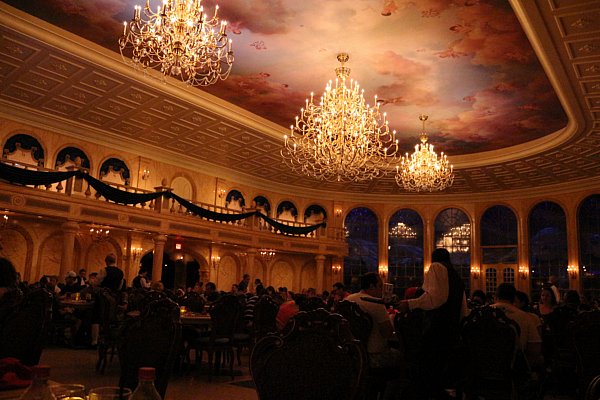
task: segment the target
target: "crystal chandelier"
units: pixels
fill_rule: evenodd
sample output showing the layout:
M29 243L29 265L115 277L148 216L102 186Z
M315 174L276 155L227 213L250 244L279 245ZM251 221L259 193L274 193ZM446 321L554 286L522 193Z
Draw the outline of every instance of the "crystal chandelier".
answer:
M416 234L415 230L401 222L398 222L390 231L389 235L393 237L396 237L406 239L412 239L416 238L417 234Z
M133 20L124 23L123 35L118 42L121 54L124 60L129 63L125 53L129 53L134 67L144 70L151 68L160 70L164 77L173 76L192 86L206 86L227 78L231 70L234 59L231 47L232 41L227 39L226 28L227 22L218 20L218 5L211 19L205 14L200 0L163 0L162 6L158 6L155 14L150 7L150 0L146 0L144 14L147 19L141 19L141 6L135 6Z
M471 235L471 228L469 223L458 226L452 227L449 232L443 233L442 237L441 237L436 244L436 248L443 248L447 249L450 253L461 252L468 252L470 243Z
M271 262L274 258L276 254L276 251L272 249L260 249L259 251L259 255L267 264Z
M453 170L453 166L449 163L445 154L441 152L439 158L435 152L432 145L427 143L428 138L425 128L425 122L429 117L426 115L420 115L419 118L422 122L423 126L420 136L421 144L415 145L415 152L411 155L407 154L401 158L401 166L396 166L396 174L395 178L398 185L403 186L405 190L414 192L444 190L452 185L454 177Z
M381 115L376 95L374 107L366 103L358 83L349 78L350 69L343 65L350 57L343 52L336 57L342 65L335 69L337 77L335 83L329 81L319 102L315 103L312 93L301 113L300 117L296 116L295 124L291 126L290 136L284 135L285 142L281 154L285 163L296 172L325 181L350 182L367 181L385 174L398 149L398 142L395 138L395 131L390 132L385 112Z
M100 242L108 240L110 231L108 228L98 227L91 227L89 231L93 241L98 242Z

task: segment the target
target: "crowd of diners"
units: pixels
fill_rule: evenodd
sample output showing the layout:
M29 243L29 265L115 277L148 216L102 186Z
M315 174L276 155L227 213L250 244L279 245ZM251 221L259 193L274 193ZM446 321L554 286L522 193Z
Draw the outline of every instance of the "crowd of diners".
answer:
M373 328L365 345L370 367L394 371L382 392L385 399L442 399L456 396L454 383L447 372L454 361L453 352L460 343L461 322L471 311L480 307L493 307L501 311L518 325L520 333L518 344L528 367L526 373L536 376L549 376L552 372L552 359L556 353L548 336L564 329L580 313L599 309L598 304L587 301L572 289L561 296L554 276L540 292L539 301L532 305L527 294L506 283L499 284L493 298L480 290L475 290L468 299L463 283L451 263L449 253L444 249L436 249L432 255L432 261L421 286L405 290L403 300L394 295L388 298L384 296L382 277L376 273L367 273L360 277L359 289L352 294L341 281L334 284L330 290L319 293L313 288L307 288L296 294L284 287L265 286L257 277L251 286L250 275L244 274L242 281L232 285L230 292L218 291L215 283L198 281L186 288L166 289L161 282L151 280L147 270L142 269L128 287L114 253L105 257L106 266L88 276L86 269L68 272L61 283L57 276L43 276L38 282L31 284L21 281L19 275L9 260L0 257L0 327L6 318L31 290L45 287L54 297L52 317L54 321L66 321L65 344L75 347L95 347L98 342L98 318L94 314L95 307L83 311L60 303L66 298L93 302L94 291L101 287L111 290L118 299L119 309L124 313L128 311L127 290L145 290L151 292L163 292L173 299L181 298L188 293L196 293L209 305L219 300L221 296L232 294L244 299L244 318L250 330L253 319L253 309L260 296L270 296L279 306L276 321L277 328L282 331L289 319L299 312L322 308L334 312L337 304L343 300L356 302L371 319ZM420 347L415 357L409 357L402 338L395 328L395 318L410 313L420 315Z

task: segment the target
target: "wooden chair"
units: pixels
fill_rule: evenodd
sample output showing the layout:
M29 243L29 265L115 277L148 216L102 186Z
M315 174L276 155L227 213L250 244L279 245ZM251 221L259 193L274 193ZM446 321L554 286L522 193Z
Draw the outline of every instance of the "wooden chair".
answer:
M116 294L109 289L105 288L99 288L95 293L95 300L97 304L96 312L99 312L99 321L100 328L98 342L98 359L96 365L96 372L104 373L108 360L109 354L111 363L117 351L117 340L121 326L121 322L117 318L117 303Z
M276 318L279 308L278 303L274 301L272 297L267 295L264 295L259 298L254 307L253 326L255 341L269 334L277 333Z
M347 322L339 314L331 314L322 308L311 312L300 312L289 321L283 335L268 335L257 342L251 355L250 369L260 400L302 400L310 398L331 399L355 399L358 395L360 386L367 363L366 353L358 341L354 339Z
M518 350L519 337L518 326L499 309L487 306L474 309L463 321L461 331L464 343L468 354L467 379L465 390L470 399L481 395L487 399L505 400L517 398L517 385L513 371Z
M241 312L241 305L236 296L228 294L223 296L213 304L209 312L211 316L211 330L209 336L202 336L198 338L195 345L196 349L196 362L199 364L202 352L206 351L208 355L209 373L209 381L212 381L212 376L213 368L218 372L220 364L221 354L225 360L229 360L229 367L231 379L234 379L233 366L233 337L238 319ZM213 358L217 356L216 360Z
M143 314L138 318L128 321L123 327L121 337L118 344L119 357L121 368L120 387L125 388L136 389L138 382L138 368L143 367L154 367L156 371L155 387L164 399L169 378L180 349L181 331L179 306L170 299L161 299L148 304Z
M48 335L48 329L50 322L50 311L53 299L52 294L45 289L35 289L26 296L21 303L16 306L15 312L6 319L0 329L0 358L11 357L19 359L22 363L29 366L38 364Z
M594 310L595 311L584 312L578 315L572 326L573 341L577 357L577 371L579 379L580 392L584 393L592 380L598 375L600 375L600 311Z
M591 380L587 388L585 393L584 400L600 400L600 375L598 375Z

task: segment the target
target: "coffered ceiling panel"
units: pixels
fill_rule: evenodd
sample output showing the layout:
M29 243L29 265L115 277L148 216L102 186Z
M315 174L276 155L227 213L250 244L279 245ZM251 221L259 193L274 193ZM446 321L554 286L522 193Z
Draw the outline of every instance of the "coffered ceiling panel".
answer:
M416 116L420 111L431 113L430 135L437 149L444 150L457 165L455 183L446 193L456 194L532 188L600 176L600 3L591 1L512 0L518 18L505 1L483 0L472 2L406 1L402 0L319 3L323 13L306 13L312 3L284 2L279 10L253 16L257 25L247 24L236 10L244 5L236 0L223 5L224 17L230 17L237 60L231 78L206 89L188 88L171 80L161 84L130 69L114 54L113 23L121 26L118 18L128 18L133 2L108 0L101 3L112 11L91 15L91 5L101 4L90 0L77 9L79 21L89 21L89 30L66 16L65 2L47 0L34 10L28 8L31 2L8 2L36 16L24 14L1 2L0 49L0 100L6 109L24 110L51 119L72 120L84 138L92 132L135 145L146 158L158 151L175 164L180 156L239 181L302 191L404 195L391 174L371 182L344 184L317 181L291 172L283 163L279 153L284 132L310 91L319 92L333 73L338 42L321 39L322 46L314 46L316 31L306 24L323 27L323 34L332 33L338 21L329 26L330 15L344 15L373 37L365 38L362 55L354 42L357 26L346 31L353 75L365 89L367 98L379 91L392 125L399 130L405 151L410 151L418 131ZM264 32L266 20L278 19L273 32ZM573 120L570 124L557 98ZM93 23L108 27L100 33ZM537 58L527 39L535 43ZM44 18L55 26L42 22L35 17ZM282 43L295 44L284 50ZM552 81L560 96L553 93Z

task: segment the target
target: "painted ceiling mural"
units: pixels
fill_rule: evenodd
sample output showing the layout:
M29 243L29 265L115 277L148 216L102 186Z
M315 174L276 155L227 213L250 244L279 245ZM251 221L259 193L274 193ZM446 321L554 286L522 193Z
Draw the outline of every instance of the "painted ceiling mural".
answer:
M451 156L497 149L526 142L554 132L566 126L567 117L509 3L502 0L221 0L219 14L229 22L228 30L233 42L235 61L231 77L204 90L285 127L290 125L311 92L320 97L328 80L335 79L336 55L340 52L349 52L351 75L365 90L365 98L372 104L375 93L383 100L382 108L401 142L402 151L410 151L417 142L420 129L419 114L424 113L430 116L427 128L431 142ZM143 4L144 0L7 0L9 4L103 46L118 52L117 40L122 31L122 21L132 18L134 5ZM202 1L210 14L214 8L214 1ZM162 2L151 0L153 8Z

